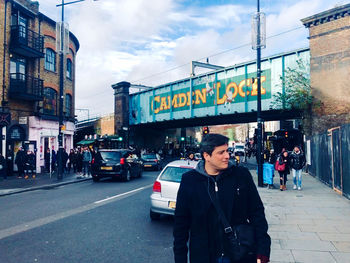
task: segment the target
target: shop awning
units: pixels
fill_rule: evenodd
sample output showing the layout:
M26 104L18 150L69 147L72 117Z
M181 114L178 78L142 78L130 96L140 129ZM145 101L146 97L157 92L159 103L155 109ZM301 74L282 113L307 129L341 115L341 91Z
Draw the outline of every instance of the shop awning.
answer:
M83 140L79 142L78 141L77 145L87 145L92 144L96 141L94 140Z

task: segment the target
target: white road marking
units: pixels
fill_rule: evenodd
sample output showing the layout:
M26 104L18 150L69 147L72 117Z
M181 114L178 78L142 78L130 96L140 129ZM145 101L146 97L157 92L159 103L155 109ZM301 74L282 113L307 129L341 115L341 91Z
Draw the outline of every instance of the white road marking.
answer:
M0 230L0 240L19 233L23 232L45 225L65 218L84 212L91 210L104 205L112 202L121 200L129 196L131 196L145 189L147 189L153 186L153 184L150 184L143 187L132 190L124 193L91 203L77 208L72 209L53 215L42 218L37 219L32 221L21 224L5 229Z
M140 191L150 187L151 186L153 185L147 185L149 186L145 186L137 189L131 190L131 191L120 194L110 197L109 197L105 199L94 202L94 204L99 204L103 202L104 202L120 197L131 194L132 193Z

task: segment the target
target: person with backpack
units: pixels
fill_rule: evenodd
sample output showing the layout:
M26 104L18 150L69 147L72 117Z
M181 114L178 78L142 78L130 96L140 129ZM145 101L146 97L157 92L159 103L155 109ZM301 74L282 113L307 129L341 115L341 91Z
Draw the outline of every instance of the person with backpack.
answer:
M301 190L302 178L302 169L305 165L306 163L306 159L304 154L301 150L299 146L295 146L290 156L290 165L292 169L293 178L293 182L294 184L293 189L296 190L296 189Z
M290 163L290 159L288 151L284 149L280 155L279 155L275 165L275 169L277 170L280 176L280 190L282 191L287 190L286 185L287 180L287 176L290 172L289 169Z

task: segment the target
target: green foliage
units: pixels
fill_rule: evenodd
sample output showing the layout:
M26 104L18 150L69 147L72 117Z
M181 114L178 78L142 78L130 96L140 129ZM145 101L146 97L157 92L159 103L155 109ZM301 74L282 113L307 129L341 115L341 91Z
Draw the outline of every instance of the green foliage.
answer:
M285 71L284 79L282 76L280 77L282 85L285 89L285 93L279 92L274 95L274 101L272 106L273 108L292 109L296 109L305 111L309 110L313 102L313 96L311 95L310 76L310 65L301 59L298 59L296 68L292 68L288 67Z

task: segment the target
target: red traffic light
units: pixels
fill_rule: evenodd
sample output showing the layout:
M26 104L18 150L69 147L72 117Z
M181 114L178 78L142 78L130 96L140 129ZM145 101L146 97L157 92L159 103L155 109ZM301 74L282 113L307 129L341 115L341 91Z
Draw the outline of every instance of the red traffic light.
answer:
M203 134L208 134L209 133L209 129L208 126L204 126L203 129Z

